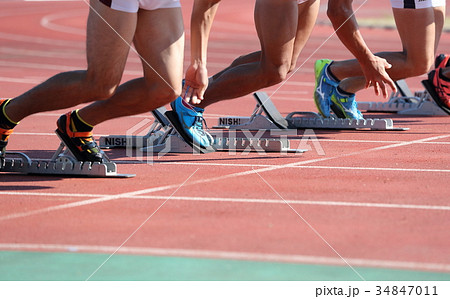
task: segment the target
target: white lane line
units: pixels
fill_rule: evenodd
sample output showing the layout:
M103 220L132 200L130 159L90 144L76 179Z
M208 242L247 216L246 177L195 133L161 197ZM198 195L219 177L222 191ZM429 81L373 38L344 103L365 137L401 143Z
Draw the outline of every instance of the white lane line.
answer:
M180 185L178 184L174 184L172 185L168 185L161 187L155 187L136 191L113 195L108 195L82 201L79 201L50 207L24 212L11 214L0 217L0 221L26 217L50 212L55 211L77 207L103 202L114 200L127 198L127 197L131 196L160 191L176 188Z
M0 52L5 54L14 55L14 57L21 56L26 56L35 58L39 57L46 58L51 58L55 59L58 58L63 59L67 59L68 56L71 60L78 59L85 61L86 57L85 51L81 49L77 50L67 50L63 51L59 50L38 50L26 48L10 47L0 47Z
M54 39L38 37L31 35L24 35L12 33L0 32L0 39L12 40L22 42L29 44L34 44L32 43L38 44L49 45L53 47L57 46L64 47L74 48L85 49L85 41L69 41Z
M285 202L295 205L313 205L326 206L347 207L370 208L401 209L427 210L444 211L450 211L450 206L427 205L405 204L378 203L362 202L323 201L291 200L282 201L278 199L245 198L234 198L186 196L171 196L170 200L187 201L210 202L243 203L266 204L285 204ZM0 191L0 195L23 196L30 196L37 197L41 196L48 197L60 197L63 201L73 200L73 198L86 198L108 196L104 194L89 194L67 193L44 193L36 192L4 191ZM142 199L163 200L167 200L170 196L150 195L131 195L123 198L132 199Z
M77 69L85 69L85 66L81 66L81 64L78 66L57 65L37 63L19 62L0 60L0 66L7 67L12 67L16 69L19 68L29 68L42 70L63 71L71 71ZM126 70L125 69L124 74L125 75L131 75L142 76L142 71Z
M29 2L76 2L80 1L80 2L83 0L24 0L22 1Z
M4 77L0 77L0 82L18 83L27 84L31 84L36 85L41 83L45 80L44 77L41 81L41 79L23 78L16 78Z
M80 9L78 10L66 11L59 13L52 14L42 17L40 23L42 27L55 31L72 34L83 36L86 36L86 28L82 27L81 28L77 27L63 25L53 22L61 19L65 19L77 17L84 20L87 16L87 9Z
M63 59L67 59L67 57L70 57L71 61L76 60L82 60L82 63L85 64L86 58L85 50L80 49L64 50L65 51L57 50L38 50L27 48L22 48L0 47L0 52L5 54L14 55L14 57L21 56L33 57L35 60L39 57L46 58L53 58L53 60L57 58ZM134 63L138 64L142 62L137 57L133 56L134 57L128 57L127 62L127 68L129 68L130 63ZM47 77L44 78L47 79Z
M336 169L340 170L361 171L368 171L366 170L375 171L385 171L418 172L435 172L450 173L450 169L425 169L395 168L368 167L356 167L334 166L315 166L295 165L293 166L288 166L285 168L304 169L325 169L329 170ZM237 167L269 167L274 166L269 164L237 164L215 163L189 162L153 162L154 164L173 165L191 165L214 166ZM118 161L113 161L118 164L134 164L133 161L121 161L118 163Z
M166 248L132 247L123 247L117 252L121 254L179 257L219 259L242 260L268 262L276 262L289 263L346 266L342 259L324 256L299 255L283 254L270 254L247 252L241 252L210 250L206 250ZM109 254L118 248L113 246L103 246L72 244L50 244L0 243L0 250L9 251L39 250L43 251L100 253ZM427 263L411 261L400 261L371 259L349 258L345 259L354 266L361 267L367 267L386 268L444 272L450 272L450 265L442 263Z
M70 26L63 25L53 22L62 19L66 19L73 18L77 17L83 20L87 17L88 12L85 8L83 9L66 11L59 13L52 14L46 15L41 19L40 23L42 27L55 31L83 36L86 36L86 28L83 26L82 28Z
M420 139L413 141L403 142L399 144L388 145L339 155L330 157L326 157L279 165L278 165L238 172L206 179L201 179L192 181L185 184L186 186L209 183L228 179L241 177L255 174L255 172L260 173L283 169L289 167L333 160L341 158L354 156L372 152L404 146L426 141L430 141L438 139L450 137L450 135L440 135L438 136ZM131 192L101 197L93 199L49 207L26 212L10 214L0 217L0 221L26 217L39 214L87 205L119 199L129 196L168 190L179 187L179 184L173 184L169 185L156 187Z

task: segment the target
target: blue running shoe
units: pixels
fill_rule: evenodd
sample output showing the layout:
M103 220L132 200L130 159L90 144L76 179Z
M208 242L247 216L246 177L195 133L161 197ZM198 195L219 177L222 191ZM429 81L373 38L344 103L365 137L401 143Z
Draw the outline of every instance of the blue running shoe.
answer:
M194 144L199 146L204 149L210 149L214 141L213 137L207 132L203 128L203 124L204 120L203 115L204 109L192 106L184 101L181 97L179 97L170 104L173 110L177 115L181 125L184 133L189 137L189 141Z
M333 60L327 59L316 60L314 67L315 71L315 81L314 100L318 110L321 115L326 118L330 117L331 94L334 88L338 86L339 82L335 81L328 73L328 68L332 61Z
M362 113L358 110L357 105L355 98L355 94L350 95L344 95L338 92L337 88L333 88L331 96L331 108L334 113L340 118L357 119L363 119Z

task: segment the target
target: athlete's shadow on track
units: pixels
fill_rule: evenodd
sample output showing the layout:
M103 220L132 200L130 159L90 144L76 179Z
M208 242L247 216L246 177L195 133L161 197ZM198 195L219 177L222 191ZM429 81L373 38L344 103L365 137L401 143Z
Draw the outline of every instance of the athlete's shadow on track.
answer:
M0 186L0 191L14 191L37 190L42 190L51 189L55 187L49 186L40 186L36 184L39 182L60 181L64 177L45 176L39 175L29 175L17 173L0 173L0 180L2 183ZM9 184L7 183L15 183L20 182L26 183L31 182L36 183L33 185L23 185L21 186Z

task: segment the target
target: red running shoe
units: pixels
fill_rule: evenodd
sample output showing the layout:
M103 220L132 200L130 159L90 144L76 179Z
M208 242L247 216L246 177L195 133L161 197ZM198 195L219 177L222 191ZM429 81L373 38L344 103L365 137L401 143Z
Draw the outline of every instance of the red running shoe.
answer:
M450 115L450 81L444 80L442 77L442 68L438 68L438 69L431 71L428 76L428 80L434 87L434 91L436 92L436 96L433 98L438 105L446 112Z

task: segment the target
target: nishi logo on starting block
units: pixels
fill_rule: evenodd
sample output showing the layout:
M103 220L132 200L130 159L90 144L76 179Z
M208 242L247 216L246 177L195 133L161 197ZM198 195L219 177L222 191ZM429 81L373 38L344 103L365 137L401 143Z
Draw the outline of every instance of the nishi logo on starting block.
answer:
M104 140L103 146L106 147L125 147L127 144L127 138L125 137L105 137Z
M249 121L250 117L229 116L228 116L226 117L220 117L218 120L218 126L228 126L241 125Z

